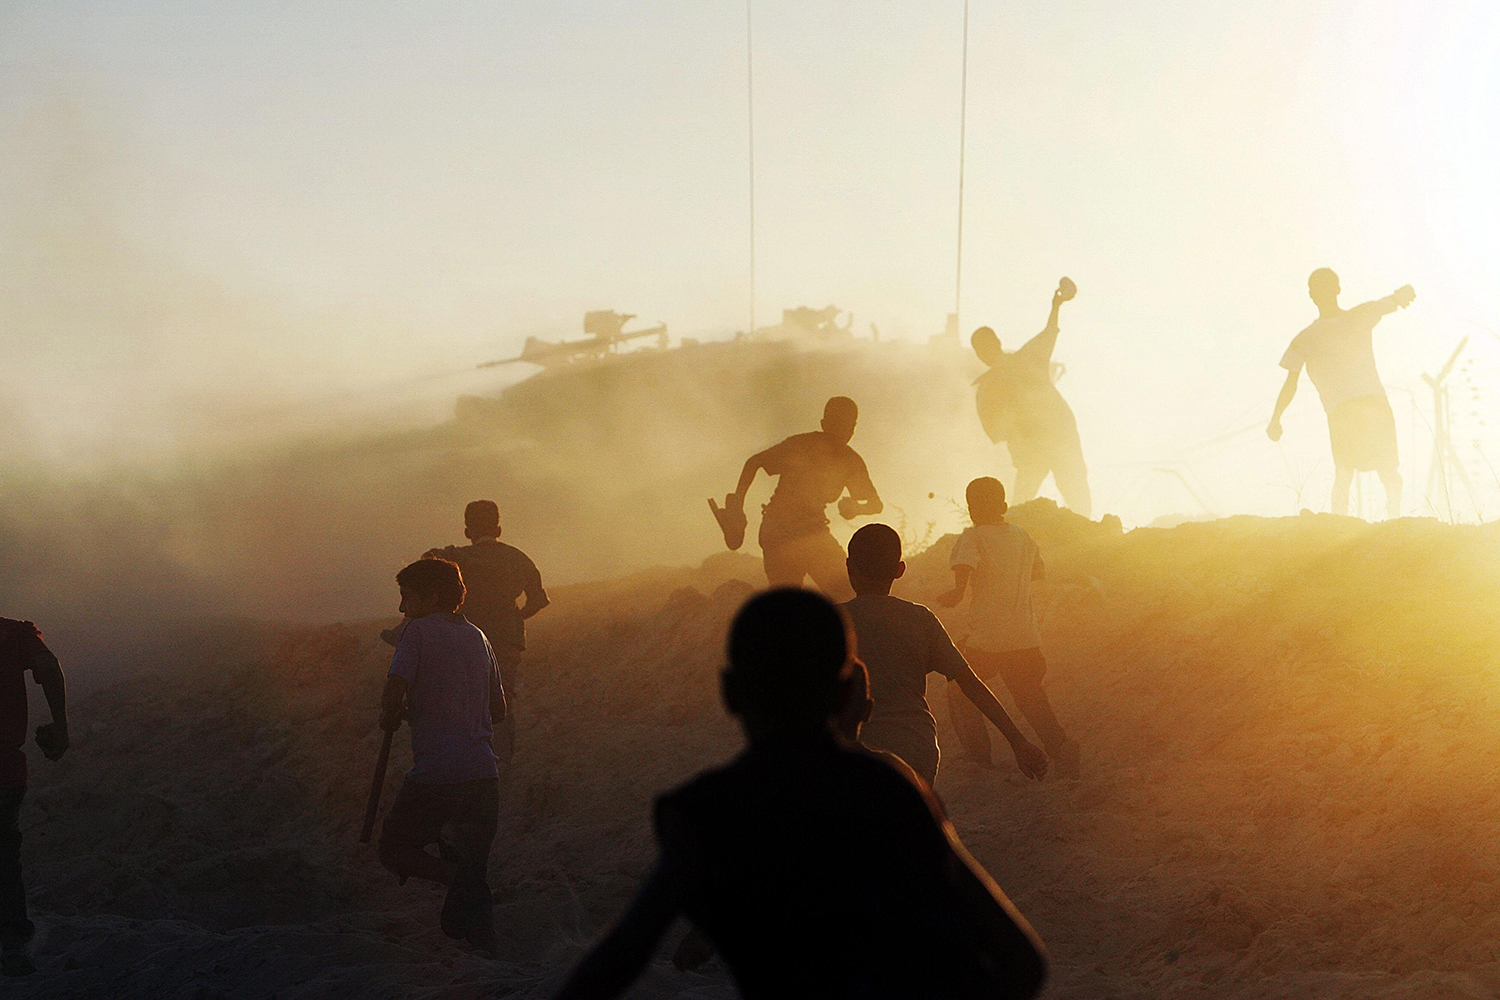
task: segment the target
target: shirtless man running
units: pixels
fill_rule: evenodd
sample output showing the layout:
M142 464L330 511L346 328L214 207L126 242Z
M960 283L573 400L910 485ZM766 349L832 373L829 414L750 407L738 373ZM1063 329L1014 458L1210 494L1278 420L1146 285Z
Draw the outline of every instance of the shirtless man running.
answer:
M795 435L747 459L734 492L727 496L722 509L709 500L731 550L739 547L745 526L744 497L761 470L780 479L764 511L758 536L769 586L801 586L808 575L829 598L841 602L854 596L848 581L844 549L831 533L825 508L837 500L840 515L849 521L858 516L879 514L884 507L873 485L864 460L849 446L858 418L858 406L848 397L839 396L828 399L819 431Z

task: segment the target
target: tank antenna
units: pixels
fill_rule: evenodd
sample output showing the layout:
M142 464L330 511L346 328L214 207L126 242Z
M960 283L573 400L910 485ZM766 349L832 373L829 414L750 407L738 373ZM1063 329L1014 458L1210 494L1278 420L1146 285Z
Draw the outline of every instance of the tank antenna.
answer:
M753 70L752 0L746 0L747 101L748 148L749 160L749 248L750 322L749 335L753 336L756 328L756 279L755 224L755 172L754 139Z
M969 0L964 0L961 76L959 173L958 180L958 209L954 327L959 330L959 317L961 310L963 231L966 122L967 62L968 39Z

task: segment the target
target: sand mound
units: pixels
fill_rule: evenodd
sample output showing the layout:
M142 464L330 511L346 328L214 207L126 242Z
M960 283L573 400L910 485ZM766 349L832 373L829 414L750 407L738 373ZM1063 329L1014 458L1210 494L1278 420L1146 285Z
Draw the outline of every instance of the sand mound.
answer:
M1041 543L1052 578L1041 595L1053 702L1086 750L1082 780L1028 784L1007 764L989 771L950 757L938 783L961 834L1036 924L1054 953L1053 997L1491 997L1500 986L1492 942L1500 932L1500 781L1489 761L1495 734L1497 531L1410 520L1375 526L1329 517L1230 520L1124 533L1036 502L1014 514ZM383 622L251 633L238 646L219 641L131 683L82 697L74 709L78 744L60 766L34 760L34 788L24 816L30 895L46 934L37 947L42 975L6 984L14 997L546 996L585 944L624 904L654 855L647 820L653 794L734 751L739 736L717 706L716 675L724 626L759 571L746 557L720 556L696 570L664 570L563 590L536 624L520 700L518 768L492 865L503 954L495 964L470 957L437 932L437 891L395 884L356 841L363 795L378 740L374 710L388 652L375 638ZM659 961L635 996L731 996L721 969L682 977ZM906 595L927 600L948 584L945 541L911 560ZM932 690L946 747L952 744L941 690ZM390 788L406 765L401 737Z

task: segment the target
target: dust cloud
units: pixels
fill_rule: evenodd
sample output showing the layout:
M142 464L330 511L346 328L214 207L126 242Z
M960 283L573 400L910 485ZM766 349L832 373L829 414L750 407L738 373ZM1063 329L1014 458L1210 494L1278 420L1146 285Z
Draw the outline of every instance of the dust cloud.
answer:
M914 545L956 524L955 498L973 471L1003 472L1006 452L989 445L974 422L969 382L983 368L961 348L843 335L817 342L705 340L548 370L516 384L531 369L476 372L485 355L390 367L338 348L358 317L310 314L264 290L233 288L201 273L150 226L163 221L133 201L130 144L107 131L78 103L60 98L8 123L0 191L0 330L10 376L0 390L0 567L0 612L47 622L69 658L101 672L155 658L155 643L190 618L328 620L388 611L394 570L430 546L460 540L462 505L481 496L499 501L508 538L529 550L552 583L599 578L653 565L694 563L723 547L704 500L729 491L746 456L790 434L813 429L829 395L851 394L863 411L853 444L866 458L893 519Z
M1049 581L1038 594L1050 698L1087 752L1081 780L1029 782L1008 766L982 769L960 755L940 685L929 690L945 755L936 786L964 839L1049 943L1052 997L1156 997L1164 993L1399 998L1492 996L1500 977L1493 955L1500 794L1488 758L1494 738L1496 530L1409 520L1373 526L1336 517L1242 518L1123 533L1038 500L1013 513L1048 555ZM191 988L367 995L437 988L506 988L514 997L547 997L593 937L622 910L652 862L651 796L735 751L740 739L718 701L717 670L726 623L759 576L758 560L740 555L553 590L554 606L533 621L519 725L515 794L493 862L501 956L493 964L466 953L435 931L442 892L397 883L354 845L371 761L381 738L373 710L390 653L376 633L392 619L295 628L181 652L161 674L80 699L77 718L98 720L75 751L89 766L36 769L33 833L53 847L33 864L36 904L52 928L45 949L58 968L14 989L17 996L157 996ZM635 990L643 998L734 996L722 967L681 975L660 959ZM947 538L912 560L898 593L929 604L950 582ZM407 741L398 741L389 792L407 763Z
M202 263L173 227L173 194L139 149L87 103L59 96L0 122L0 614L39 621L80 688L78 749L59 767L39 772L28 834L45 833L55 855L37 864L37 903L57 937L38 946L71 965L45 987L97 996L102 968L120 970L119 995L152 996L197 984L196 962L155 963L160 950L212 955L215 983L364 992L503 977L518 996L541 996L625 899L650 861L649 796L733 751L737 737L717 702L718 647L732 610L763 579L754 546L729 556L704 500L729 492L747 455L816 424L828 397L847 394L862 408L854 438L912 561L897 593L929 604L944 587L964 483L980 474L1012 479L1006 450L988 442L975 415L973 381L985 368L962 343L875 339L858 329L802 342L733 336L732 329L557 369L478 372L473 366L517 347L306 298ZM1496 530L1422 519L1378 525L1328 517L1232 518L1123 532L1117 520L1089 521L1040 500L1016 510L1048 559L1043 626L1053 699L1087 748L1084 779L1031 785L955 760L938 780L960 829L1053 945L1056 996L1148 996L1213 989L1226 995L1494 996L1500 980L1493 958L1500 820L1485 747L1494 745ZM460 541L465 502L496 500L506 534L540 566L556 604L532 626L509 854L498 860L506 954L491 968L429 934L437 899L403 891L349 846L375 745L377 687L389 654L375 636L395 615L394 570L432 546ZM1152 386L1122 377L1080 409L1085 442L1233 441L1216 482L1240 483L1271 459L1256 413L1269 410L1275 385L1228 423L1152 430L1134 407ZM1202 497L1188 460L1151 462L1101 443L1100 514L1134 481L1172 477L1205 513L1239 508ZM681 979L655 967L643 996L722 995L727 984ZM1313 473L1280 453L1288 511L1314 504ZM1174 390L1195 407L1226 405L1197 373ZM1097 389L1114 377L1106 350L1086 376ZM762 478L748 499L752 530L770 487ZM1321 416L1304 408L1297 437L1314 439ZM1011 346L1031 329L991 316ZM954 736L935 688L945 748ZM268 952L296 959L266 970Z

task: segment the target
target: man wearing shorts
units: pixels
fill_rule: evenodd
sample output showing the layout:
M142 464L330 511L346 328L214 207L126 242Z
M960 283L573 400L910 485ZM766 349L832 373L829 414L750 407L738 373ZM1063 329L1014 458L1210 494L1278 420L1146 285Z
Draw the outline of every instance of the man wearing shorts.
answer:
M1327 414L1335 471L1331 505L1334 513L1347 515L1351 482L1356 471L1377 471L1385 491L1389 518L1400 516L1402 483L1399 473L1394 417L1376 366L1372 341L1373 329L1381 318L1412 303L1416 295L1410 284L1396 290L1392 295L1345 310L1339 307L1340 279L1330 268L1319 268L1308 279L1309 294L1319 309L1319 318L1295 337L1280 362L1288 373L1266 432L1273 442L1282 437L1281 416L1294 397L1304 365L1318 392Z
M829 598L840 602L854 596L847 577L844 549L830 531L825 508L837 500L839 512L847 521L861 515L879 514L884 507L872 483L864 459L849 446L859 416L854 400L840 396L828 399L819 431L795 435L747 459L735 491L725 499L725 508L734 513L743 526L743 499L761 470L780 478L770 501L764 506L759 535L768 585L801 587L808 575Z

